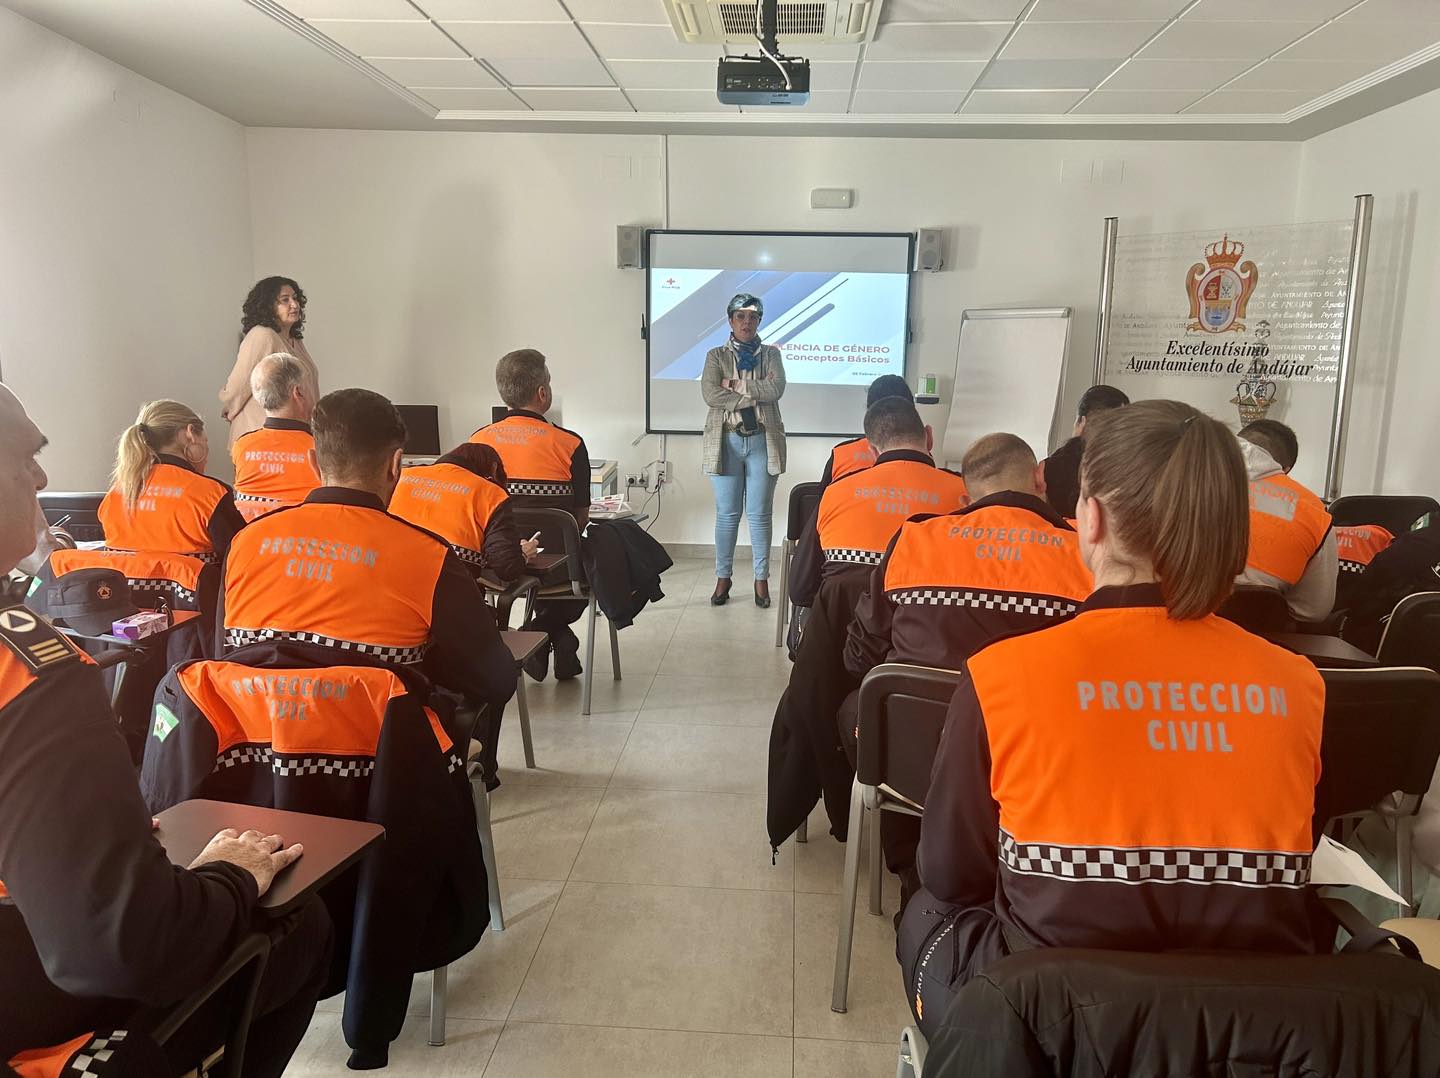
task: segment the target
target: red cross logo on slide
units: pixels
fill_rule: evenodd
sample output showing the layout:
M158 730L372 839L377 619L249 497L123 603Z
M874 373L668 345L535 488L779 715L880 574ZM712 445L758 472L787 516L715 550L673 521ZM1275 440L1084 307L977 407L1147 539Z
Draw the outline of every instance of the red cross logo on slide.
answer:
M676 285L677 281L673 278L668 278L665 282L667 286L672 287Z

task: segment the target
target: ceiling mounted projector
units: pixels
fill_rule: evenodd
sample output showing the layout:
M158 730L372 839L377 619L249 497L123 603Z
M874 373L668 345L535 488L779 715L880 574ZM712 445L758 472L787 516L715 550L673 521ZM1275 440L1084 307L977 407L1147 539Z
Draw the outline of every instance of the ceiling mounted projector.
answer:
M753 14L755 39L762 56L721 57L717 73L717 96L722 104L744 106L804 106L809 100L810 69L808 60L782 55L777 39L779 0L756 0Z

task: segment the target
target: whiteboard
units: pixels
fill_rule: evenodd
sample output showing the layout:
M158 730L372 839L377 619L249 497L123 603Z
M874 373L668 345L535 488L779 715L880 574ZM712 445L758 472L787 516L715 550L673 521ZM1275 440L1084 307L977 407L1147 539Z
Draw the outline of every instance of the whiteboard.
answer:
M1070 319L1070 307L1048 308L974 309L962 313L949 416L942 445L945 466L957 469L967 448L979 438L993 432L1015 433L1029 444L1039 459L1045 456L1061 393Z

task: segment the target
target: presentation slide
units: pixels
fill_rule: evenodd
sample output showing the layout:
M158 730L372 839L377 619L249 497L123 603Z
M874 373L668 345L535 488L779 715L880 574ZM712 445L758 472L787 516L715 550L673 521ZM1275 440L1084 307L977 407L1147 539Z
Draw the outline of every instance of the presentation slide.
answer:
M706 412L698 386L707 352L729 340L726 306L735 293L752 293L764 302L761 340L781 350L788 386L780 405L787 433L841 436L859 433L866 390L873 379L884 374L905 376L911 234L713 233L663 231L649 233L648 284L648 426L649 430L684 433L702 431Z

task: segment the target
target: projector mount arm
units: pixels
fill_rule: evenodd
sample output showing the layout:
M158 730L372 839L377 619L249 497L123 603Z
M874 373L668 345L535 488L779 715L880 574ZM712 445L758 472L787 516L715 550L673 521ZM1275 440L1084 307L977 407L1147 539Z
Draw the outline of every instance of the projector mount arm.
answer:
M780 48L777 35L778 29L778 0L756 0L756 38L762 53L773 63L783 76L787 90L791 89L792 84L789 72L779 60Z

